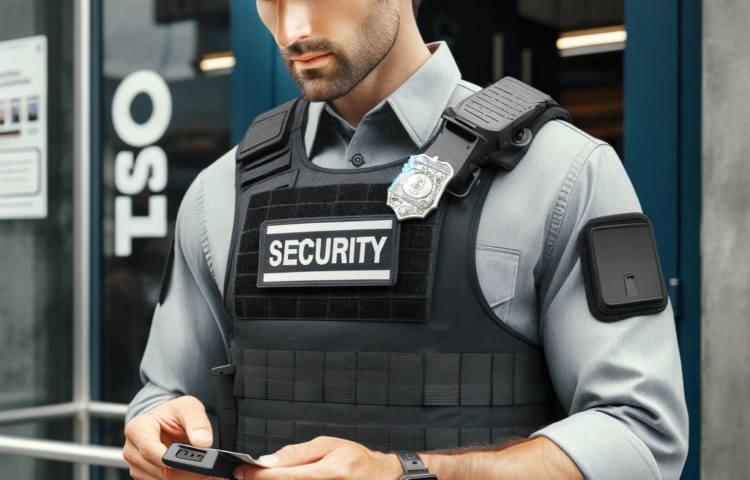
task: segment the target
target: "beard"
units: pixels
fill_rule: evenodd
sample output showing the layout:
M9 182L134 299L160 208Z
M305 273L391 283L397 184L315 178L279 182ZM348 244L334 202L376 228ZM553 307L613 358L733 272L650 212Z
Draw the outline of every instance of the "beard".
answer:
M374 0L374 4L362 22L356 29L357 34L342 43L323 38L317 39L300 40L286 47L279 47L282 58L291 77L305 97L312 102L328 102L342 97L347 94L363 80L388 56L396 41L400 25L400 17L398 11L390 0ZM327 66L311 69L298 69L291 57L295 57L317 52L326 52L332 54Z

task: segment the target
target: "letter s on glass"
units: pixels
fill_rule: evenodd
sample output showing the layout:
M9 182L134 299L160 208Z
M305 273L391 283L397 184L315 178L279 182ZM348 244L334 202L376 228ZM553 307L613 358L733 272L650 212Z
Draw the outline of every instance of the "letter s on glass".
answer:
M118 190L127 195L138 195L148 184L149 190L155 193L160 192L166 187L168 178L168 164L165 152L159 146L151 146L142 150L135 161L132 152L124 151L117 154L115 161L115 183Z

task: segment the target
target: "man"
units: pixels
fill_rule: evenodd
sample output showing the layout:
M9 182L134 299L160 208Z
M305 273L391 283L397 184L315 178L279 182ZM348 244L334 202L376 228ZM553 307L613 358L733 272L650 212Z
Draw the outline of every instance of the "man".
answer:
M339 226L360 218L386 218L384 184L394 180L404 160L433 141L444 111L480 90L462 80L446 44L424 45L415 21L419 0L257 0L259 15L277 41L287 68L306 99L259 117L242 145L203 171L185 196L176 226L174 253L141 368L145 386L130 405L124 454L136 479L200 477L166 467L160 459L173 441L206 447L216 443L205 406L214 411L208 370L226 363L231 349L240 416L237 447L260 457L271 468L239 467L236 479L397 479L405 473L397 456L386 453L395 445L414 445L429 472L441 479L634 479L679 479L687 451L687 418L673 317L664 294L660 307L608 309L595 296L586 246L613 215L639 213L640 205L614 150L560 120L547 123L538 133L521 163L510 172L487 165L465 191L446 193L440 208L422 220L401 221L400 253L382 248L389 236L357 237L349 230L326 249L326 238L300 237L273 245L270 224L282 230L327 215ZM302 286L302 264L338 262L342 270L371 259L373 253L398 260L396 284ZM275 288L260 277L259 252L297 278L291 289ZM614 282L635 299L649 280L627 274ZM635 235L649 223L637 215L622 215L617 226ZM553 388L568 417L554 422L547 388ZM264 142L271 136L277 144L264 150Z

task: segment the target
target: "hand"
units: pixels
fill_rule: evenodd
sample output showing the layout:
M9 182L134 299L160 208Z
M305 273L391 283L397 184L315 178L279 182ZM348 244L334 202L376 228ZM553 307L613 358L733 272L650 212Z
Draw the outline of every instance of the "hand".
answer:
M150 411L133 418L126 426L125 433L127 440L122 454L130 466L130 474L136 480L190 480L207 479L207 477L173 469L165 465L161 460L170 445L174 443L185 443L199 447L210 447L213 442L211 426L202 403L194 397L182 396L166 402Z
M272 455L261 457L262 463L273 468L266 469L250 466L240 466L233 473L238 480L398 480L404 473L397 455L374 452L357 443L330 437L319 437L309 442L285 447Z

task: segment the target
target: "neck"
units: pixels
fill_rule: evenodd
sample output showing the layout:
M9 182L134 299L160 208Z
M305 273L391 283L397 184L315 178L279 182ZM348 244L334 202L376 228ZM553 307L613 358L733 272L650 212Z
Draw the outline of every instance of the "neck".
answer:
M395 42L390 52L383 60L371 73L346 95L329 103L335 112L356 129L365 115L395 91L429 59L431 53L425 44L419 32L411 11L401 11L401 19L410 19L402 22ZM400 2L404 5L411 6L411 2Z

